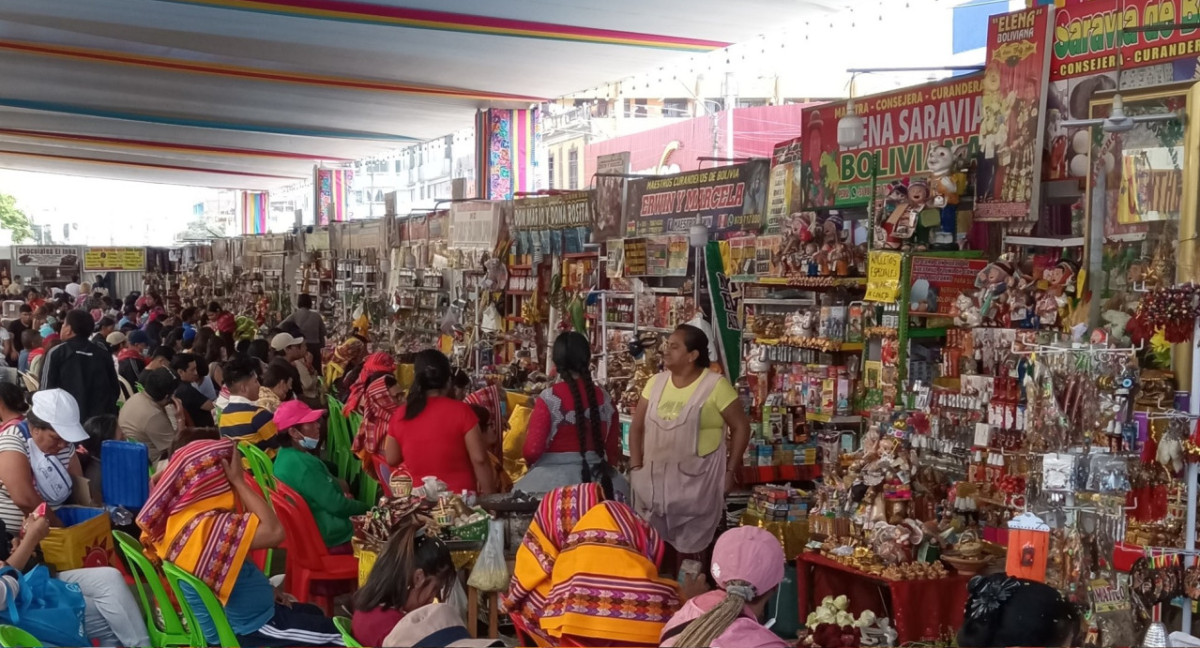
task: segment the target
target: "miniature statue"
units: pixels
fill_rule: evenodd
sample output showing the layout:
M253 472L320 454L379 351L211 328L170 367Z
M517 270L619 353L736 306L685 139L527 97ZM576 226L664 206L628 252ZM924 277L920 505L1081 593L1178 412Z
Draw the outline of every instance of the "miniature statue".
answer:
M933 207L940 209L940 225L941 231L936 242L944 245L955 244L957 236L957 212L959 201L960 188L965 186L965 175L960 170L967 165L967 148L964 143L953 148L944 145L932 146L927 153L926 166L930 173L930 191Z
M956 298L950 313L954 320L955 325L959 327L970 328L974 328L978 326L982 323L982 318L979 307L975 303L973 298L968 293L960 293Z
M1015 271L1013 264L1009 260L1001 259L989 264L977 275L975 284L979 292L980 313L983 319L990 321L998 321L1002 315L1001 308L1004 304L1004 299Z
M875 239L877 247L885 249L899 249L903 246L901 240L894 232L896 225L903 216L908 204L908 186L907 181L897 180L890 183L881 213L882 217L878 225L875 229Z

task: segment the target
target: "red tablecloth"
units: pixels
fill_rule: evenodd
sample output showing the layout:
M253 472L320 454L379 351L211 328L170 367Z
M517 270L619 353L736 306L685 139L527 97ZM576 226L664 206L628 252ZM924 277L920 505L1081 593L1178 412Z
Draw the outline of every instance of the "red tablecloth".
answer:
M856 616L868 608L879 616L888 616L898 634L899 643L935 640L942 636L956 634L962 623L967 596L968 577L957 575L943 579L912 581L889 581L841 564L815 553L806 552L797 559L797 571L800 615L802 622L825 596L846 595L850 602L850 609Z

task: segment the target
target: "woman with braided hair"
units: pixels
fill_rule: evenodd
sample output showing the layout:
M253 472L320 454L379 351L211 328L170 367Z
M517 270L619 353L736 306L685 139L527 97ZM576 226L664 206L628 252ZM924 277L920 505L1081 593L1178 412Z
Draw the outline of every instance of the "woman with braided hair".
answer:
M768 601L783 580L786 559L780 542L768 532L758 527L739 527L722 534L715 544L711 573L719 589L702 594L687 601L664 627L660 642L662 646L729 648L786 648L791 645L768 630L773 620L763 623Z
M537 396L522 454L531 470L514 485L515 490L538 494L581 483L596 483L601 485L607 498L624 499L628 493L628 483L613 469L620 456L620 422L609 395L593 383L590 369L591 347L586 337L576 332L563 332L555 341L551 355L560 381Z

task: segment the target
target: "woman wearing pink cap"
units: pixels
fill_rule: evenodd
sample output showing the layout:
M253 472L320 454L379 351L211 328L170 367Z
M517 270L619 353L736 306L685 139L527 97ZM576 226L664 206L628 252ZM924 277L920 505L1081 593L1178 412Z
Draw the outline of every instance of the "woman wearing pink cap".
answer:
M768 630L774 619L765 625L760 621L765 617L767 603L783 580L785 558L780 542L765 530L755 527L740 527L722 534L715 544L711 573L719 589L688 600L665 626L661 639L661 646L703 646L715 648L787 648L789 644Z
M275 476L302 496L311 510L321 535L327 547L336 548L348 544L353 534L353 527L349 517L365 513L370 508L365 504L350 498L322 461L312 453L318 447L321 434L319 420L324 412L311 409L300 400L284 401L275 413L274 422L279 432L287 442L278 452L274 464Z

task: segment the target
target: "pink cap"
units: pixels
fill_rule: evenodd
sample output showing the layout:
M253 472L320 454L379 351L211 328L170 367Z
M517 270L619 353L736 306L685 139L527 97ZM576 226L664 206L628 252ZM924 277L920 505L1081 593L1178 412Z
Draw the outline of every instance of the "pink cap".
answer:
M323 411L312 409L302 402L295 399L281 403L274 415L274 419L277 429L281 432L295 426L316 421L323 415Z
M760 596L778 586L783 581L785 558L781 543L776 537L761 528L745 526L729 530L719 537L714 547L711 573L717 584L724 589L729 581L745 581L754 587L756 596Z

